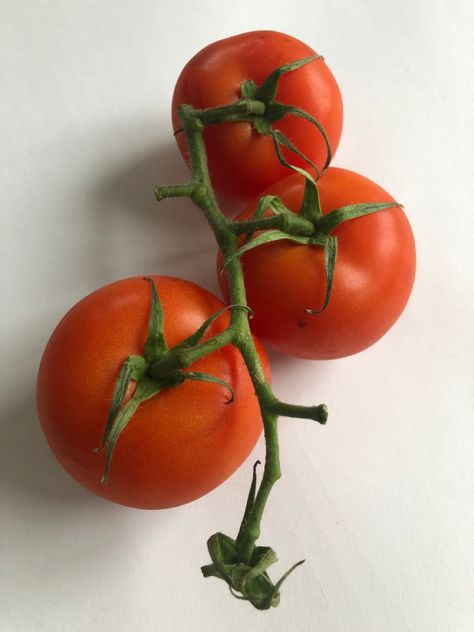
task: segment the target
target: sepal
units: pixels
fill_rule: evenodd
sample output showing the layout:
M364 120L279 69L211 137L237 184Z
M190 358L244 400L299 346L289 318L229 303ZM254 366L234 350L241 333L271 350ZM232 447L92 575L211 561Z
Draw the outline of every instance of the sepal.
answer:
M283 582L296 567L303 563L304 559L293 566L274 584L267 573L268 568L277 561L277 556L274 550L269 547L261 546L254 548L249 564L245 564L238 561L237 542L223 533L217 533L210 537L207 544L212 563L201 567L204 578L212 576L223 580L227 583L232 594L237 598L249 601L254 607L260 610L265 610L278 605L280 601L280 588Z

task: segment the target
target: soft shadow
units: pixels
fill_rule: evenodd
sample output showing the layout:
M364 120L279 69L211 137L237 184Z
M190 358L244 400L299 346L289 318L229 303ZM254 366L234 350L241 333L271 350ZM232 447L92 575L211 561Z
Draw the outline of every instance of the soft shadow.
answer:
M317 378L320 375L327 374L330 369L334 367L334 362L331 360L310 360L287 356L270 348L264 344L270 363L273 377L276 378L285 377L289 374L294 375L296 373L304 375L310 373Z
M21 505L26 513L32 512L40 516L41 511L36 509L41 499L52 501L52 505L59 503L67 514L75 516L80 512L98 516L145 514L149 512L113 503L90 492L75 481L62 467L54 456L43 433L36 409L34 397L35 387L31 384L24 398L4 407L0 420L0 488L4 489L6 496L22 499ZM162 522L164 512L151 512L159 515ZM49 517L44 516L42 521L47 522Z
M57 462L47 444L38 420L34 398L34 385L31 383L25 397L9 404L5 404L0 422L0 458L1 484L6 486L18 493L77 503L84 502L98 502L91 494L84 490L68 476Z
M112 277L118 278L117 270L122 276L133 274L156 273L187 278L216 292L218 286L215 277L215 258L216 248L213 235L201 213L187 198L163 200L158 204L155 199L153 189L156 184L179 184L187 181L189 174L173 139L167 143L132 158L126 156L123 162L117 160L108 172L102 171L100 180L92 190L92 205L101 223L104 237L103 264Z

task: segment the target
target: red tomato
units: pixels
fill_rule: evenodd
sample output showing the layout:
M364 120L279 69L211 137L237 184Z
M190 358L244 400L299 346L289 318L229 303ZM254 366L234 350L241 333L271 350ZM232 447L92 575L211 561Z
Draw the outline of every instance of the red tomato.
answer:
M150 284L142 278L132 278L113 283L94 292L79 302L64 316L47 344L39 369L37 398L40 420L49 445L62 465L76 480L94 493L121 504L142 508L165 508L187 503L209 492L229 477L250 453L260 435L262 427L258 404L251 381L238 351L230 345L194 363L190 368L216 376L229 384L235 392L234 403L226 404L230 394L224 387L214 383L187 381L180 386L163 391L140 406L119 438L113 455L107 484L101 483L106 454L93 451L100 445L114 387L121 365L129 355L141 355L147 334L151 299ZM176 345L192 333L212 314L224 306L216 297L193 283L172 277L153 277L163 306L165 337L169 347ZM206 337L224 330L230 319L227 311L213 323ZM257 347L267 372L269 363L258 341Z
M215 42L202 50L188 62L178 79L173 96L172 109L173 124L175 131L181 127L177 112L179 104L188 104L198 108L208 108L232 103L240 98L240 87L244 80L252 80L260 86L270 73L281 65L299 60L316 54L309 46L288 35L271 31L257 31L242 34ZM205 128L205 138L208 160L213 185L219 195L236 200L247 201L274 182L286 176L288 170L278 162L271 137L261 135L246 122L234 122ZM299 107L317 119L325 128L333 153L337 150L342 128L342 101L338 86L331 72L323 60L319 59L281 77L276 97L278 102ZM321 169L328 154L321 133L310 123L293 115L288 115L273 124L273 128L281 131ZM180 150L188 162L185 134L180 133L176 137ZM284 154L292 163L303 167L308 166L292 152L284 150Z
M327 359L343 357L359 352L377 341L396 321L404 309L412 288L415 272L415 245L410 225L402 209L395 207L342 223L330 233L338 237L338 251L331 297L328 308L320 314L308 314L305 309L320 310L324 302L326 288L323 247L299 245L285 240L257 247L242 256L248 302L256 314L251 323L254 333L276 350L288 355L311 359ZM392 197L379 186L361 175L340 168L329 168L318 184L323 214L341 206L358 203L394 201ZM274 185L261 195L272 194L279 196L290 210L298 211L304 191L304 179L296 173ZM256 206L255 200L236 218L241 220L249 218ZM225 273L219 275L223 293L228 296ZM218 270L222 265L222 257L218 258Z

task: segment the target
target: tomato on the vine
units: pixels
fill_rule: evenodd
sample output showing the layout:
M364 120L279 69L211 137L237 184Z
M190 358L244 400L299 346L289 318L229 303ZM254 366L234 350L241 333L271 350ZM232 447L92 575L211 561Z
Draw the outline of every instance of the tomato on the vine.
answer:
M187 63L177 81L172 102L173 130L178 131L181 126L177 110L181 103L201 109L231 104L240 98L242 82L252 80L259 86L277 67L315 55L314 51L304 43L286 34L270 31L257 31L242 34L215 42L202 50ZM260 134L246 122L231 122L206 128L204 132L208 162L213 186L221 197L247 202L264 189L286 175L287 170L278 160L271 138ZM276 98L278 102L301 108L316 119L325 129L333 155L337 148L342 130L342 99L337 83L323 59L318 59L280 77ZM289 114L273 123L273 128L282 131L320 170L326 162L327 149L321 132L310 122ZM306 163L294 153L285 149L283 153L290 162L301 167L307 167ZM177 133L176 138L183 156L189 161L184 133Z
M49 340L40 365L37 388L38 410L42 426L50 447L61 464L78 482L97 494L124 505L143 508L164 508L187 503L207 493L228 478L250 453L261 432L261 416L252 383L239 352L229 344L197 361L189 368L214 376L227 383L235 393L233 402L229 403L229 391L221 385L208 382L185 381L182 385L164 390L141 404L118 440L113 454L107 484L100 483L104 470L105 454L93 451L100 445L115 384L121 365L129 355L141 355L147 334L150 309L150 286L146 279L138 277L118 281L93 292L74 306L63 318ZM224 307L222 302L203 288L182 279L157 275L154 279L163 309L165 340L170 348L181 342L199 328L207 318ZM206 339L224 330L230 321L228 310L214 321L206 334ZM264 351L256 339L257 348L267 374L270 370Z
M327 285L325 276L324 249L320 246L301 245L285 240L259 246L244 253L242 260L248 303L256 315L251 322L253 332L275 349L288 355L311 359L327 359L343 357L356 353L372 345L395 323L407 303L414 280L416 259L414 239L407 217L401 208L393 207L343 222L332 231L339 244L332 289L328 306L322 313L307 313L308 309L318 312L324 304ZM356 173L341 168L329 168L318 183L323 215L336 208L357 203L394 202L393 198L375 183ZM298 212L304 194L304 178L295 173L261 193L277 195L291 211ZM249 219L256 207L256 199L236 219ZM229 295L225 271L218 276L224 295ZM222 257L219 253L218 270L222 268Z

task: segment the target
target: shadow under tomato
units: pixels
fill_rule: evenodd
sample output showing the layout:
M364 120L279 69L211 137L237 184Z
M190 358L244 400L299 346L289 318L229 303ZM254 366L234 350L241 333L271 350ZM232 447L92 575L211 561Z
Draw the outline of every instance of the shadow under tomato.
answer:
M16 613L22 606L18 601L18 585L29 598L29 607L45 598L54 605L58 595L68 607L75 607L74 595L81 591L88 596L89 585L100 585L104 580L104 569L111 568L127 582L127 569L135 567L137 556L143 555L143 542L170 532L170 525L180 521L177 512L147 512L124 507L95 496L77 484L58 464L48 447L37 417L34 400L30 395L5 407L0 423L0 488L5 551L4 560L10 579L5 585L6 602L2 612L8 617L8 609L12 607ZM166 577L158 565L153 581L165 583ZM30 383L30 394L35 389Z
M2 486L6 487L7 494L26 496L37 496L69 502L97 502L94 497L75 483L62 469L55 459L46 442L37 416L34 398L34 383L24 398L5 406L0 423L0 466Z

